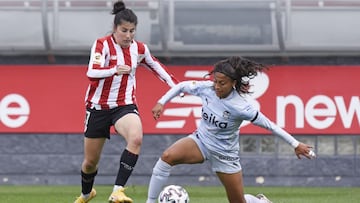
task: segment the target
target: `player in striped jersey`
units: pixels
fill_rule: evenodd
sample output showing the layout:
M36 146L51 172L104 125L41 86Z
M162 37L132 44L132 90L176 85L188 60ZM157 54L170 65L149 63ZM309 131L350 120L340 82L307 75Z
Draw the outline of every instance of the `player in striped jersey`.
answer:
M134 168L139 155L142 142L142 124L139 115L135 93L136 89L136 70L140 64L146 67L171 87L175 85L177 81L156 58L151 55L150 51L146 45L134 39L137 23L137 17L131 9L126 8L125 4L121 0L114 3L112 12L115 16L112 34L98 39L94 43L91 49L90 61L88 66L87 75L90 81L86 95L86 112L84 146L84 158L81 169L82 185L82 192L74 203L82 203L89 202L97 194L93 187L103 146L107 138L110 139L110 129L113 125L115 130L119 135L123 136L127 144L120 158L120 165L115 182L112 193L109 198L109 203L130 203L134 201L125 195L124 191L124 187Z
M281 138L286 142L293 147L298 158L304 156L310 159L311 157L309 153L312 147L298 141L284 130L272 122L263 114L249 103L243 96L249 93L249 80L253 78L260 72L267 68L266 66L244 58L238 57L231 57L215 64L214 68L211 74L213 75L213 81L187 81L181 82L167 92L158 102L154 107L152 111L155 119L159 118L165 104L170 100L181 92L187 93L198 96L202 99L202 117L199 125L196 131L190 135L179 140L164 151L161 157L154 166L153 171L149 185L147 203L155 203L158 196L170 175L171 168L175 165L180 164L192 164L201 163L208 159L212 169L216 174L225 188L229 203L268 203L272 202L262 194L255 196L248 194L244 194L242 171L239 154L239 127L243 121L250 121L254 124L270 131Z

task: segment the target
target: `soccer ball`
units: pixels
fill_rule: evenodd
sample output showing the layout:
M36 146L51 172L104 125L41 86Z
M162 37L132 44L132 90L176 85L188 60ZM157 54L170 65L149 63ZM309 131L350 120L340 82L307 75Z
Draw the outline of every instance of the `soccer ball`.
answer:
M187 192L182 186L176 185L168 185L163 189L159 195L158 199L158 203L189 203L190 201L189 196Z

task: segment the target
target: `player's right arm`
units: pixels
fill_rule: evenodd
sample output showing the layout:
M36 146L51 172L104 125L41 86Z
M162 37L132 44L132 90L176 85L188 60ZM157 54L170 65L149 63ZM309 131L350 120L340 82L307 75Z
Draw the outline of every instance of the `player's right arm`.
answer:
M190 81L183 81L177 84L167 91L157 102L163 105L176 96L177 96L181 93L188 93L193 95L197 95L199 94L201 89L204 88L206 88L210 86L213 86L213 82L209 81L197 81L194 80Z
M173 98L179 95L181 95L181 93L188 93L194 95L198 95L199 91L202 87L208 87L213 85L214 84L210 81L184 81L177 84L170 89L158 100L157 104L153 107L152 111L154 119L158 119L159 118L165 104Z

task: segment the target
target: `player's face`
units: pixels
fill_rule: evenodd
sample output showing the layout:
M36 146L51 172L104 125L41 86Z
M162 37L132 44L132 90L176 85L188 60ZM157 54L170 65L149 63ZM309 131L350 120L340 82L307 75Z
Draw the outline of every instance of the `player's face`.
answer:
M213 80L214 84L214 87L216 94L219 98L226 98L231 92L232 91L236 81L235 81L229 77L222 73L216 72L215 71Z
M136 29L136 24L124 21L119 25L118 25L114 28L114 32L113 35L117 44L119 44L122 48L126 48L129 47L132 42L134 38Z

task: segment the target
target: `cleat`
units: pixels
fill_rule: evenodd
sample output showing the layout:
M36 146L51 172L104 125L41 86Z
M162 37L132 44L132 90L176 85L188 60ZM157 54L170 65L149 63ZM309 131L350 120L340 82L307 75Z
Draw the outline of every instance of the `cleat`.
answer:
M273 203L263 194L257 194L256 197L261 200L263 200L267 203Z
M112 193L109 198L108 202L111 203L133 203L133 200L125 195L124 191L125 189L123 188L121 188L113 192Z
M92 189L90 193L90 196L86 199L81 195L76 199L74 203L87 203L96 196L96 190L94 189Z

